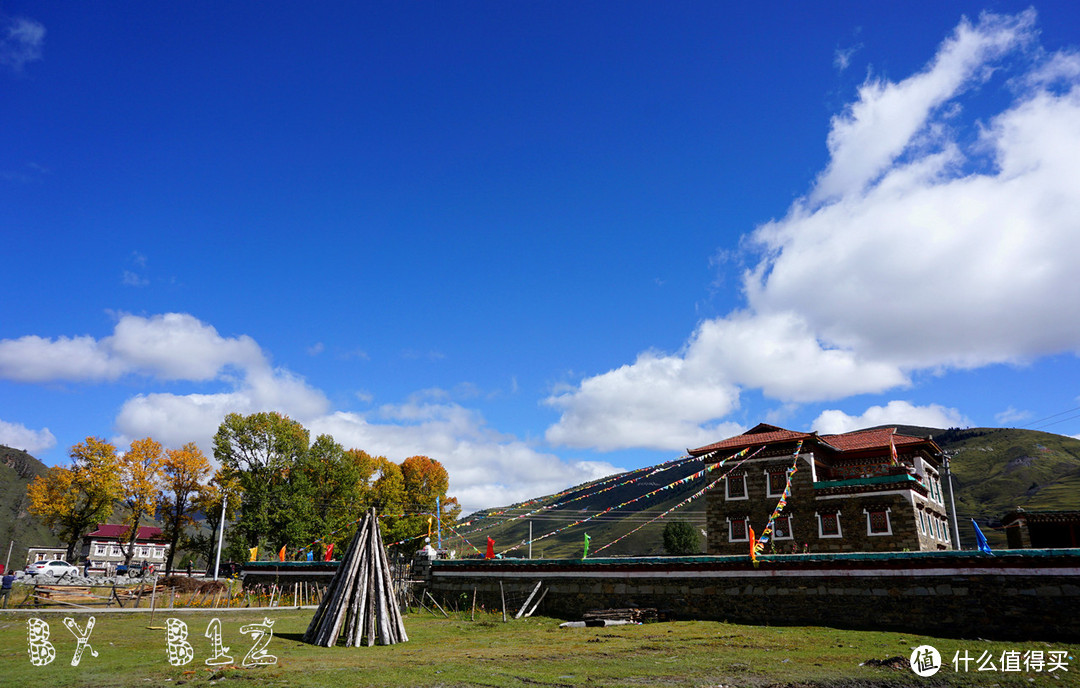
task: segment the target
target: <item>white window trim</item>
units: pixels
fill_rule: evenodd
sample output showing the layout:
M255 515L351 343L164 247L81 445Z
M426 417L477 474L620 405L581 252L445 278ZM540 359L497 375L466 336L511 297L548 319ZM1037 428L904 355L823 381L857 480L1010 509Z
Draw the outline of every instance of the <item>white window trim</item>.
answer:
M822 520L822 514L819 512L815 512L818 526L818 537L822 539L834 539L843 537L841 521L840 521L838 512L828 512L836 516L837 534L831 534L827 535L823 533Z
M871 523L870 510L864 508L863 511L866 516L866 528L868 537L883 536L890 536L893 534L891 526L891 507L884 508L886 520L887 530L884 532L877 533L871 532ZM873 511L881 511L880 509L876 509Z
M792 533L793 529L792 518L790 515L782 515L777 517L777 521L782 518L787 519L787 526L786 535L782 536L776 534L775 522L774 521L773 540L794 540L794 537Z
M748 500L749 496L745 473L740 476L728 476L724 478L725 486L725 501L737 501ZM730 493L730 485L733 478L741 480L743 488L743 496L732 497Z
M780 492L773 492L772 489L770 477L770 473L777 472L785 472L785 482L787 477L785 468L778 471L774 467L773 469L764 471L766 487L766 497L781 497L783 494L783 487Z
M747 518L735 518L727 517L728 529L728 542L749 542L749 526ZM733 537L733 522L738 521L743 522L744 537L738 539Z

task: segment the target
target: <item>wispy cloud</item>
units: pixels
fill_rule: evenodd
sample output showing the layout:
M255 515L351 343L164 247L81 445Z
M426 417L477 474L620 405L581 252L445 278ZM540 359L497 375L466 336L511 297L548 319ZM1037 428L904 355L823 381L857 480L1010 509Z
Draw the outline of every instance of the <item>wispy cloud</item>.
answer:
M124 286L141 287L147 286L150 283L148 279L129 270L124 270L122 273L122 277L121 281Z
M0 19L0 64L21 75L26 64L42 59L44 42L46 31L45 27L40 23L30 19L18 17Z
M1031 418L1032 414L1030 411L1018 410L1010 406L1009 408L995 415L995 419L999 425L1005 426L1011 424Z
M863 47L862 44L858 44L844 49L837 48L834 53L834 65L838 71L842 72L846 70L850 65L853 55Z

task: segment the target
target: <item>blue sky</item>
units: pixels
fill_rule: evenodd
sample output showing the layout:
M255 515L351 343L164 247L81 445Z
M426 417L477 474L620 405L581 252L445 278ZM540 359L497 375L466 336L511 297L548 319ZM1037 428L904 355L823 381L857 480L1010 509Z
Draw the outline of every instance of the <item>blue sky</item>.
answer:
M194 440L206 447L225 413L276 409L341 442L398 460L421 452L443 462L466 509L503 504L661 460L765 422L828 433L891 422L947 426L1025 426L1078 435L1080 313L1080 12L1073 3L864 3L785 3L761 8L709 3L258 3L3 3L0 16L0 443L27 449L50 464L65 462L68 448L90 434L125 444L149 434L172 447Z

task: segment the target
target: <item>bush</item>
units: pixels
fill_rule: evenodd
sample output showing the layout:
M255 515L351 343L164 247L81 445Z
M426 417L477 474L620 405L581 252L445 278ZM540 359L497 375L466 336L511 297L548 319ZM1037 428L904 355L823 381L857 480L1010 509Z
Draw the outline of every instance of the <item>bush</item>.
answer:
M672 555L692 555L700 552L700 537L697 530L688 523L681 521L674 521L667 524L663 533L663 542L665 551Z

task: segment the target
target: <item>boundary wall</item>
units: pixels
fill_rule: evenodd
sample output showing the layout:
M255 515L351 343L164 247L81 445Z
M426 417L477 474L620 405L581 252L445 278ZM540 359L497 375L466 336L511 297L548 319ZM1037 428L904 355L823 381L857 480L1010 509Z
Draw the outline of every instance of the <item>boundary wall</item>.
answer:
M713 620L760 625L810 625L865 630L890 630L943 637L1080 642L1080 549L1002 551L989 555L969 551L770 555L762 555L754 567L747 556L604 558L581 560L434 560L426 573L426 588L439 602L471 604L472 593L488 609L501 609L500 582L505 595L520 599L540 581L546 591L538 613L575 620L588 610L623 608L656 608L675 618Z

